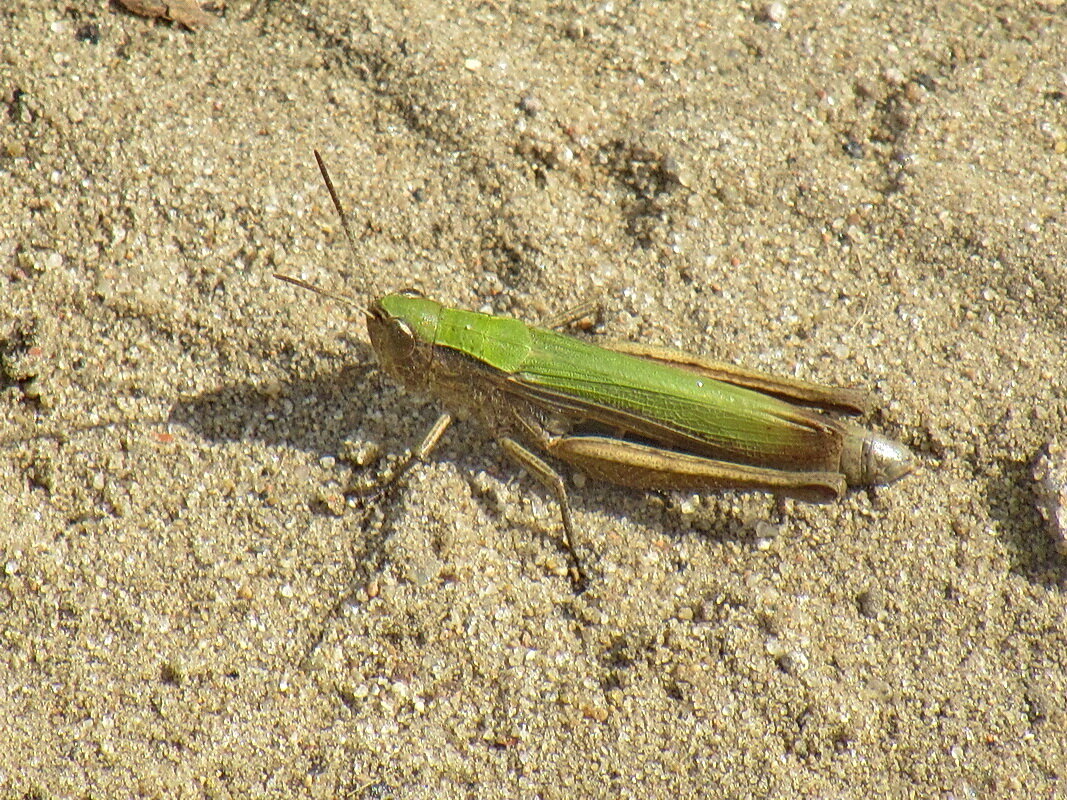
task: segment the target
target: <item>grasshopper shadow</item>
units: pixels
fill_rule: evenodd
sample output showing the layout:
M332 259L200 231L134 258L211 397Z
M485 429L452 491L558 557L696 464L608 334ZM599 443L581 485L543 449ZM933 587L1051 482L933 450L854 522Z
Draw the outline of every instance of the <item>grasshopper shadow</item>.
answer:
M347 440L357 438L380 445L384 454L397 455L417 445L436 417L437 405L417 400L382 375L376 364L357 355L354 364L268 385L242 381L177 401L167 419L212 442L260 442L268 446L298 448L317 458L345 453ZM477 488L474 478L481 471L524 492L536 493L547 507L549 517L531 525L528 534L562 543L562 527L554 498L535 479L507 458L499 446L482 432L476 423L459 421L448 431L429 461L453 463L470 484L472 496L490 518L501 517L498 501ZM711 541L753 541L754 535L736 515L723 516L721 508L702 509L700 515L716 517L713 522L698 529L677 514L674 501L656 502L654 493L637 492L592 480L583 488L567 487L572 508L581 515L598 512L630 521L654 534L663 533L672 537L692 535ZM368 576L383 556L379 550L384 532L379 532L377 545L366 543L357 558ZM390 408L410 409L412 422L400 433L391 428L383 411ZM425 477L407 474L380 499L388 506L397 491L416 490ZM578 532L587 554L598 551L597 534ZM570 471L563 465L553 462L570 484Z
M172 408L166 421L180 425L208 440L218 442L242 442L257 441L272 447L289 447L303 450L316 458L343 453L349 440L360 439L380 446L384 455L398 455L419 443L440 411L432 402L415 398L382 375L377 365L369 358L337 370L326 370L308 377L296 377L271 385L243 381L179 400ZM487 468L499 450L492 441L478 435L477 426L460 422L450 429L428 460L451 462L472 473ZM389 421L388 409L402 409L408 421L399 433ZM506 476L506 466L498 474Z
M168 421L188 428L206 439L218 442L245 442L253 440L274 446L290 446L318 455L338 452L351 432L365 427L371 395L378 389L374 366L362 364L267 386L250 382L236 383L180 400L172 407Z
M166 421L182 426L211 442L259 442L272 447L288 447L303 450L315 458L343 454L349 440L358 439L379 445L384 456L398 456L419 443L441 410L432 402L415 398L383 375L371 358L357 358L357 363L335 370L325 370L307 377L294 377L272 385L243 381L179 400L172 408ZM524 473L507 460L497 445L481 433L476 423L456 422L427 460L453 463L469 478L482 469L505 482ZM389 421L389 409L402 409L408 421L399 433Z
M181 399L171 408L167 421L181 425L208 440L216 442L242 442L257 441L272 447L290 447L305 451L317 458L342 453L349 439L360 437L400 451L409 444L391 431L383 420L382 409L405 400L391 383L383 379L369 346L357 340L346 341L351 353L345 365L338 369L323 367L310 370L301 363L326 364L333 358L329 356L313 357L290 348L275 354L275 361L288 377L275 383L242 381Z

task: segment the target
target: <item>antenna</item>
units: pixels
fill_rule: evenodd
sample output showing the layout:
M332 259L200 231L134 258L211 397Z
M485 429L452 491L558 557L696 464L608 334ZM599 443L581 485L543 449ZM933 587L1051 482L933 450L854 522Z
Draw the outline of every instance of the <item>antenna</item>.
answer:
M352 233L344 210L323 159L317 149L313 152L321 174L341 223L353 261L358 261L355 239ZM279 273L272 273L275 278L323 296L340 302L356 309L367 316L372 316L368 309L349 298L323 289L301 279Z
M349 246L351 256L354 261L358 261L355 240L351 230L344 210L324 162L317 148L313 153L339 218Z
M273 277L301 288L308 290L324 297L338 301L355 309L367 316L372 316L370 311L350 298L326 290L300 279L280 273L273 273Z

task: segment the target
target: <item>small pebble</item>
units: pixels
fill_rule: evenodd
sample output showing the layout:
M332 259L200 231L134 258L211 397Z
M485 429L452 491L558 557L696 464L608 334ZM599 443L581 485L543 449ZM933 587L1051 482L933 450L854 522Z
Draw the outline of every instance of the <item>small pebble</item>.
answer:
M787 14L787 8L784 3L778 2L770 2L763 6L761 15L762 19L776 26L780 26L785 21Z
M346 499L344 495L336 491L320 490L316 493L316 500L319 507L334 517L342 517L346 508Z
M357 444L346 442L346 446L344 456L355 466L361 468L367 467L379 460L381 456L381 449L379 445L371 442L361 442Z
M770 540L778 537L781 533L781 525L772 523L766 520L757 520L754 526L754 533L757 538L763 540Z
M795 676L801 673L807 669L809 662L806 654L799 650L793 649L777 657L776 661L779 667L786 673Z
M572 19L566 26L565 31L567 36L573 40L578 40L586 38L589 34L589 29L583 20L577 19Z
M885 607L885 601L884 596L881 590L878 586L872 586L858 593L857 600L857 605L861 614L865 617L871 619L875 619L881 614Z
M883 76L885 80L890 86L899 87L905 82L906 78L902 71L895 67L889 67L884 71Z
M543 110L543 106L539 99L533 95L524 95L519 102L519 107L521 111L531 117L535 116Z
M585 718L601 723L606 722L609 717L609 711L606 707L599 705L587 704L583 704L581 708L582 713Z

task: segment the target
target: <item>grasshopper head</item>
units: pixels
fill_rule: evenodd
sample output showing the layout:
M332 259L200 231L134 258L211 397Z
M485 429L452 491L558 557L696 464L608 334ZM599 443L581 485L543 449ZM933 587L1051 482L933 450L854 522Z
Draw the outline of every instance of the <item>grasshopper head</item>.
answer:
M417 390L427 388L435 338L442 305L412 292L384 296L372 306L367 317L368 334L379 361L385 371L407 387Z

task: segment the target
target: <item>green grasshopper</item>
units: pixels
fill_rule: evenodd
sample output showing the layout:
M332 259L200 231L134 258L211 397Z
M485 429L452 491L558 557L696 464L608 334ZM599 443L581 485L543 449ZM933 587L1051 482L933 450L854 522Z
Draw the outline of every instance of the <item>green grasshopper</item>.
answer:
M558 500L575 582L582 586L584 577L577 554L573 523L564 480L536 451L576 467L589 476L636 489L702 491L729 489L758 490L811 502L832 502L850 487L889 484L913 470L914 456L905 446L854 423L821 412L860 414L868 406L864 392L767 375L665 348L633 343L595 344L515 319L450 308L410 290L380 298L364 311L370 341L384 371L409 389L435 396L448 411L439 418L412 457L426 459L455 417L478 419L509 456L546 486ZM320 156L315 156L351 246L355 249L344 211ZM291 277L275 274L279 279L344 302L352 302Z

